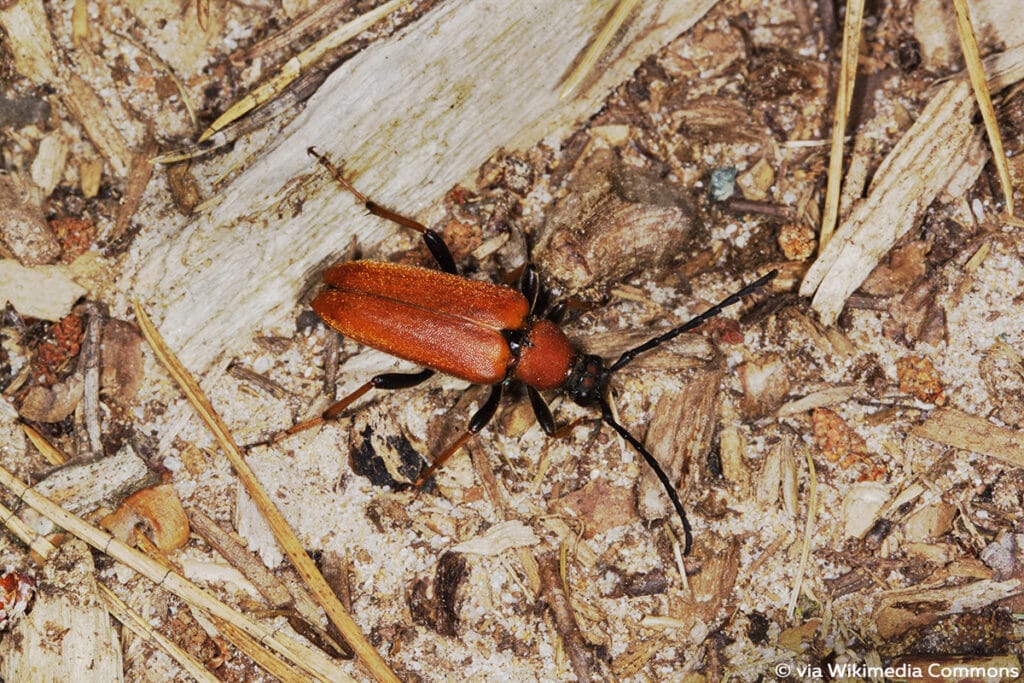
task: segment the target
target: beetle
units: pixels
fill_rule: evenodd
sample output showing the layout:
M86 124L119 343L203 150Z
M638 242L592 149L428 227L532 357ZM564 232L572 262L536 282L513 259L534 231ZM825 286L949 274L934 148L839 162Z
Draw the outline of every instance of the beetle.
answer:
M378 374L312 420L300 423L262 443L271 443L337 416L356 400L373 389L404 389L420 384L438 372L492 387L487 400L470 418L465 432L442 452L416 477L412 487L419 487L494 417L504 391L513 383L525 384L535 417L546 434L554 435L557 430L553 416L541 392L559 389L580 406L599 408L602 421L609 425L639 453L657 475L681 522L685 535L684 555L692 548L692 530L684 508L671 481L652 454L615 418L606 396L611 376L639 355L692 330L772 280L778 274L774 269L695 317L623 353L614 363L608 364L600 356L579 352L559 326L565 307L557 304L543 317L535 311L542 284L532 263L525 267L519 289L463 278L442 236L422 224L373 202L355 188L329 159L311 147L307 151L371 213L418 232L441 270L382 262L356 260L329 267L322 276L327 287L312 300L312 309L332 328L355 341L425 367L419 372Z

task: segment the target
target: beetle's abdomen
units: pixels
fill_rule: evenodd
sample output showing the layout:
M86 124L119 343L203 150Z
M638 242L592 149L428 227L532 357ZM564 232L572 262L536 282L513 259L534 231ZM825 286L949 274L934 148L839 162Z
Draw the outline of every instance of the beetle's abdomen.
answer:
M520 329L523 325L530 306L520 292L507 287L470 280L438 271L381 262L355 261L334 266L325 272L324 279L332 288L322 292L313 300L312 307L325 321L344 336L387 353L474 383L492 384L503 380L512 357L509 345L501 333L501 329Z

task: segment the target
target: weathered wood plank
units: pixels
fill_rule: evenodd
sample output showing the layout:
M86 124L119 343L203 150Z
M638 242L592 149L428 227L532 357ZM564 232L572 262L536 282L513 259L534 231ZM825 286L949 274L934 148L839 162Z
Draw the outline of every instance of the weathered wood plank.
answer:
M714 4L714 0L642 1L592 82L566 101L559 100L561 85L576 58L594 36L613 1L506 2L500 0L454 0L439 7L383 44L374 45L336 70L271 148L223 191L219 204L149 253L134 255L142 264L123 284L153 309L160 328L185 363L200 372L247 340L256 327L289 313L309 275L357 235L362 245L373 245L394 228L366 214L305 154L312 144L346 163L346 172L368 195L413 215L432 204L498 149L530 146L544 136L564 136L578 120L596 110L614 86L626 78L646 56L691 26Z

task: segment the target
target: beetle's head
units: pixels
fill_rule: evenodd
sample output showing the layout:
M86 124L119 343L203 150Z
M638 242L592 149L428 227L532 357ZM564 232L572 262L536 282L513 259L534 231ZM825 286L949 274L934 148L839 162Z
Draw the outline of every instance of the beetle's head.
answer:
M598 403L605 391L611 374L601 357L591 354L580 354L574 357L568 377L564 386L566 393L578 404L582 406L590 406Z

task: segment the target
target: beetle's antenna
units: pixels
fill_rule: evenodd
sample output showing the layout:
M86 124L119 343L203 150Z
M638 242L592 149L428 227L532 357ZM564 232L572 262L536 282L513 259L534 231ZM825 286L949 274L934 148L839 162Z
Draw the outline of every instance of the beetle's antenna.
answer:
M638 355L673 339L681 334L697 327L707 320L720 314L725 308L738 302L758 288L768 283L779 273L777 269L772 271L753 282L687 322L626 352L608 369L609 374L614 372L630 362Z
M659 479L672 503L681 521L684 532L684 545L683 554L688 555L692 546L692 534L691 527L682 504L674 487L669 478L653 455L645 449L643 445L622 426L613 417L610 405L604 397L600 397L599 401L603 421L608 424L640 453Z

